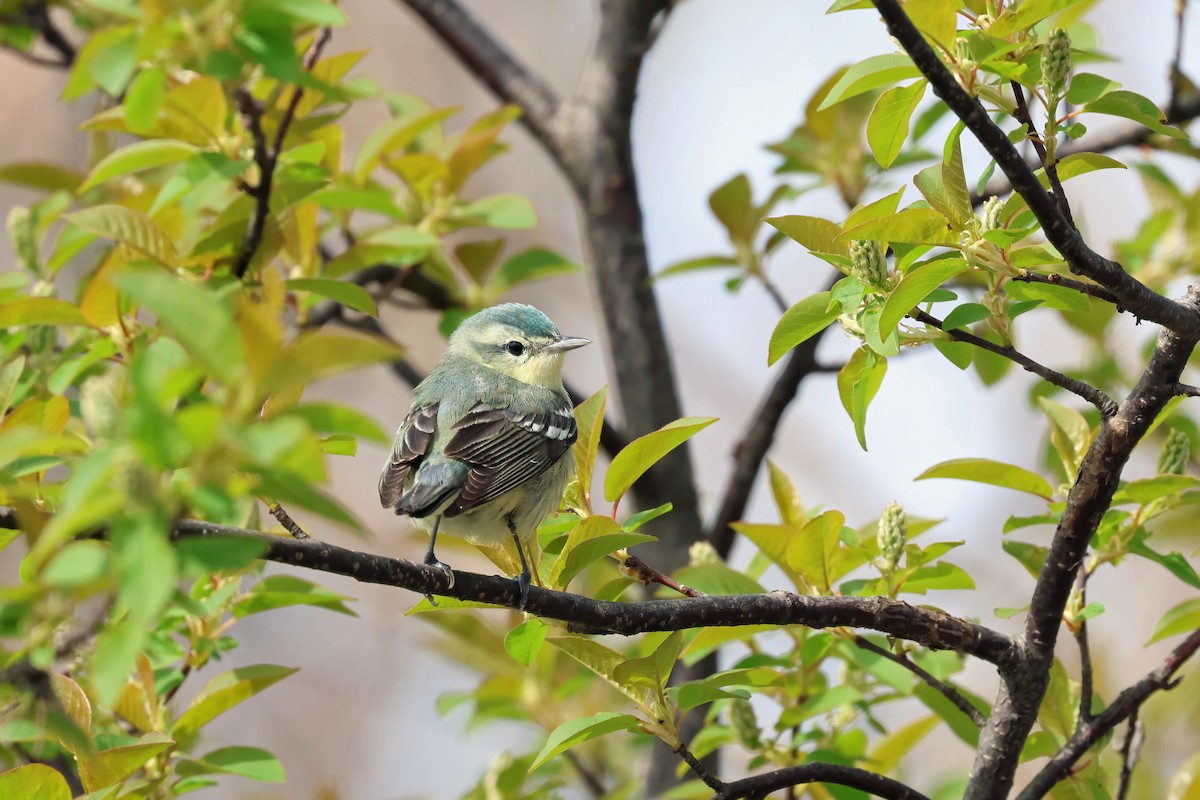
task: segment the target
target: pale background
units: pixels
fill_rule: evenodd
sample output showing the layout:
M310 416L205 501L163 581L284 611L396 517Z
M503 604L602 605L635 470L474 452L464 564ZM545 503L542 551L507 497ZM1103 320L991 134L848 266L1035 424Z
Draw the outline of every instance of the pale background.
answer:
M439 719L433 705L439 692L472 686L473 676L429 651L430 627L402 614L417 599L406 592L307 574L356 598L357 620L310 609L279 611L240 622L234 663L276 663L301 667L300 673L208 727L212 744L255 744L280 756L291 779L284 789L230 780L200 797L314 797L325 787L353 800L457 796L481 775L490 757L505 748L533 747L539 734L515 725L466 734L462 714ZM759 200L767 193L777 159L761 147L789 133L812 91L836 66L893 49L875 15L864 11L824 17L825 2L687 0L676 5L645 65L635 121L635 144L651 260L656 270L679 260L724 249L723 233L706 208L707 193L740 170L750 173ZM868 418L869 454L860 451L830 376L809 379L786 419L772 457L794 478L807 504L842 509L852 525L874 519L889 500L899 499L913 515L946 518L940 537L969 540L956 559L976 577L981 592L936 595L928 601L1012 631L1017 623L995 620L993 608L1024 605L1033 582L997 546L1004 518L1040 511L1040 502L1015 493L952 481L912 482L923 469L942 460L971 455L1038 467L1040 418L1026 400L1030 377L1018 372L990 392L930 350L895 359ZM686 414L719 416L723 421L697 436L693 452L704 510L713 511L730 464L730 452L771 373L765 364L766 341L779 313L756 286L730 296L717 274L701 274L661 284L659 293ZM437 105L462 105L461 124L496 104L401 4L347 0L350 28L336 31L329 53L370 48L357 71L389 89L417 94ZM1099 689L1109 697L1155 664L1169 645L1141 646L1160 610L1187 595L1184 585L1144 561L1122 569L1120 585L1101 571L1089 596L1111 608L1091 627L1095 657L1114 666L1098 673ZM0 162L44 158L86 166L85 136L73 129L90 111L86 101L67 107L54 101L65 77L0 53ZM595 4L516 0L489 2L463 3L562 95L571 91L595 27ZM1165 101L1174 3L1107 0L1094 15L1104 49L1120 60L1099 70L1154 99ZM486 168L469 188L479 194L512 190L527 194L539 211L540 226L517 241L549 245L586 262L570 194L548 160L523 130L507 135L514 151ZM333 488L376 532L367 544L298 515L316 536L392 555L418 557L424 544L378 507L375 485L384 452L366 445L355 458L332 458ZM587 393L608 382L607 351L587 277L548 281L512 296L542 306L566 332L598 341L568 359L567 377ZM1146 201L1134 173L1104 172L1068 184L1076 218L1097 248L1131 233ZM382 368L313 391L353 401L390 429L408 406L408 391ZM816 290L826 267L789 245L772 261L771 274L792 301ZM411 346L415 365L428 370L441 352L432 314L384 318L394 334ZM1069 365L1078 351L1055 326L1023 318L1021 333L1029 351L1050 364ZM954 739L929 739L919 751L922 787L970 762L970 751ZM833 194L809 194L780 212L838 217L846 212ZM381 108L357 109L348 122L348 151L385 117ZM1193 734L1154 739L1176 765L1199 746ZM1149 331L1121 320L1117 347L1135 356ZM759 490L746 516L750 520L775 521L768 493ZM969 684L987 698L995 695L991 670L971 668ZM1185 71L1200 73L1200 35L1187 36ZM849 354L851 343L836 334L821 347L826 361ZM1196 696L1173 696L1181 721L1197 714ZM0 212L32 196L0 186ZM1155 453L1141 453L1130 470L1151 470ZM986 162L975 150L967 154L968 175ZM455 566L470 567L471 555L452 550ZM1188 165L1184 186L1194 185L1197 172Z

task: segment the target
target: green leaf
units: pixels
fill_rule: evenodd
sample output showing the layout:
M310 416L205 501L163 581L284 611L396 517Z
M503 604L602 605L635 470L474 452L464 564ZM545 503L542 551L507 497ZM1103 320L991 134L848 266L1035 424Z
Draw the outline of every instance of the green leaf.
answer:
M537 215L531 203L524 196L516 194L500 194L490 196L463 206L456 210L455 217L457 222L462 225L468 224L508 230L534 228L537 224Z
M980 732L970 717L949 700L940 692L922 682L918 682L914 688L914 694L922 703L944 721L956 736L973 748L977 748ZM981 710L986 714L987 710L986 704Z
M151 759L176 743L162 733L150 732L141 737L137 744L116 747L89 754L79 760L80 777L85 789L91 793L119 783L132 775Z
M655 280L694 271L717 268L726 268L739 266L736 260L733 256L711 255L677 262L663 269L655 274Z
M671 503L666 503L656 507L637 512L629 516L621 525L622 529L628 532L634 532L647 523L668 513L672 510L673 506Z
M806 524L788 547L786 556L788 565L811 585L827 595L835 582L843 573L840 563L841 547L840 535L845 522L845 516L839 511L827 511Z
M624 655L595 641L577 636L562 636L560 637L549 637L546 641L605 680L635 702L640 700L639 693L631 693L629 687L622 684L615 679L614 674L618 666L628 660Z
M710 595L721 596L760 594L766 591L759 583L742 572L720 563L708 563L692 566L685 566L672 573L672 577L681 583Z
M681 651L683 634L681 631L674 631L665 637L649 655L625 661L613 668L613 679L626 690L627 694L636 698L642 690L648 689L654 692L661 692L666 686Z
M607 500L616 503L639 477L670 452L700 431L718 420L711 417L686 417L667 424L655 431L638 438L625 447L613 458L605 478L605 495Z
M942 462L926 470L915 479L945 478L971 481L999 486L1029 493L1050 500L1053 494L1053 488L1042 476L1020 467L987 459L967 458Z
M765 221L787 236L814 253L825 253L849 257L849 243L839 239L843 228L832 221L817 217L798 215L767 218Z
M282 764L269 752L260 748L243 746L232 746L214 750L195 761L183 761L178 768L178 774L185 776L199 774L218 773L233 774L261 782L274 783L282 783L286 781L286 775Z
M1093 102L1115 89L1121 87L1120 83L1105 77L1091 73L1078 73L1073 76L1066 97L1067 102L1075 106L1083 106Z
M277 15L296 20L298 22L319 26L338 27L346 24L346 14L334 4L325 0L246 0L244 12L247 16L257 20L260 14L271 20L278 19Z
M964 328L974 323L992 317L992 312L985 306L978 303L964 303L954 308L944 319L942 329L947 331Z
M503 292L519 284L557 276L578 273L581 269L580 265L550 250L539 248L532 248L506 260L494 274L489 282L496 292Z
M941 284L970 269L969 265L961 258L953 257L933 261L917 267L905 275L890 293L880 314L879 327L881 338L887 338L896 330L899 322Z
M714 190L709 197L709 205L713 213L725 228L732 242L737 243L748 243L759 222L759 214L753 203L750 181L745 174L739 174Z
M568 536L550 577L550 583L555 587L563 589L589 564L619 550L638 544L655 540L655 537L643 534L625 532L612 518L602 515L588 516L580 521Z
M1006 6L1003 13L996 19L988 29L988 34L993 37L1005 38L1018 31L1026 30L1052 15L1083 1L1084 0L1025 0L1019 4Z
M103 542L86 540L70 543L53 556L40 575L41 579L51 585L66 588L83 585L99 579L107 574L109 566L109 547Z
M182 141L166 139L153 139L135 143L110 153L97 164L77 190L82 192L118 177L153 168L181 162L193 156L198 150L197 146ZM93 232L102 233L94 228L87 228Z
M246 594L234 602L230 612L236 618L243 618L250 615L280 608L301 605L325 609L350 616L357 616L346 604L348 597L312 582L291 575L272 575L263 579Z
M360 521L337 499L311 485L304 478L293 473L277 470L264 470L259 473L259 489L262 494L285 505L293 505L316 513L330 520L337 522L358 533L365 533L365 529Z
M122 104L125 120L131 131L137 134L150 134L153 130L166 95L166 77L162 67L154 66L140 71L129 85Z
M868 347L859 347L839 372L837 378L838 393L843 406L853 422L860 447L866 452L865 425L867 408L879 390L887 369L887 359L879 356Z
M1200 589L1200 576L1184 556L1178 552L1174 551L1164 554L1154 550L1144 542L1145 535L1144 531L1141 537L1136 537L1129 547L1129 552L1157 563L1164 567L1178 578L1194 588Z
M387 445L392 439L373 419L350 407L332 403L305 403L288 409L287 413L304 419L312 430L317 433L341 433Z
M64 191L74 193L84 177L82 173L53 162L25 161L10 163L0 167L0 182L49 192Z
M91 233L122 243L165 266L174 266L179 259L170 237L152 219L133 209L116 205L98 205L64 215L64 219Z
M529 619L517 625L504 638L504 648L513 659L525 666L529 666L540 650L546 638L548 627L541 619Z
M634 731L640 730L640 724L635 716L605 711L589 717L570 721L559 726L550 734L545 744L530 767L531 772L556 756L582 743L619 730Z
M867 123L866 136L877 163L885 169L889 168L899 155L908 136L911 118L925 93L927 81L921 79L906 87L894 87L887 90L876 101Z
M0 328L46 325L84 325L88 324L78 307L68 301L46 297L26 297L0 305Z
M578 437L572 451L575 478L579 481L589 505L596 459L606 406L607 386L604 386L577 406L574 412L578 430Z
M874 769L881 774L891 774L904 757L930 732L940 725L937 715L931 715L893 729L875 743L869 754L868 759Z
M917 77L921 74L908 55L894 53L870 57L849 67L833 85L816 110L821 111L842 101L881 87L909 78Z
M1139 94L1125 90L1112 90L1083 107L1082 111L1121 117L1134 121L1155 132L1176 138L1186 138L1187 134L1180 129L1166 123L1166 116L1151 100Z
M303 291L331 299L349 308L372 317L378 317L378 311L374 300L365 289L354 283L324 278L290 279L285 282L285 288L291 291Z
M71 800L73 794L62 774L52 767L42 764L30 764L13 768L0 773L0 797L15 798L24 798L40 800Z
M773 365L789 351L823 330L838 318L842 313L840 307L832 302L831 292L822 292L801 300L786 311L778 322L770 338L768 364Z
M1156 624L1152 636L1147 643L1148 644L1173 636L1185 633L1190 633L1200 628L1200 598L1192 598L1173 607L1164 614Z
M193 735L213 719L299 670L292 668L261 664L237 668L214 678L209 681L171 728L171 733L178 739Z
M193 284L166 272L140 270L116 275L116 281L119 288L156 316L163 327L199 362L224 384L231 385L239 380L244 371L242 343L231 313L217 294L205 287Z
M268 548L267 543L259 540L236 537L184 537L175 544L179 557L181 569L185 574L196 576L221 570L242 570L264 555Z
M301 333L284 351L268 371L263 380L263 391L274 394L321 379L376 363L391 361L405 357L403 349L384 338L357 333L321 329Z
M947 218L933 208L912 207L900 211L893 215L878 218L846 230L838 237L845 242L856 240L877 240L895 243L924 244L957 247L960 239Z
M1130 482L1121 487L1114 497L1114 504L1133 503L1144 505L1160 499L1183 492L1200 488L1200 479L1185 475L1160 475L1153 478L1141 479Z
M1063 465L1066 474L1072 481L1078 472L1084 456L1093 439L1090 425L1084 416L1074 409L1044 397L1039 397L1037 402L1049 420L1051 427L1051 442Z
M949 562L942 561L934 564L923 566L911 572L905 579L901 589L902 592L922 594L930 590L948 590L975 589L975 582L963 569Z
M1002 546L1005 552L1014 557L1036 580L1039 576L1049 551L1046 547L1005 538L1002 542Z

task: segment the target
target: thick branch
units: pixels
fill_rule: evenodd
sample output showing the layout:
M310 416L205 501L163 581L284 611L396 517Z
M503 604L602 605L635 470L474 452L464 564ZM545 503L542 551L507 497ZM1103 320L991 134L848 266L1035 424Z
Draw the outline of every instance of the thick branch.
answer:
M964 329L954 329L944 332L953 340L967 343L1008 359L1051 383L1075 394L1098 408L1104 418L1109 418L1117 412L1117 403L1100 389L1051 369L1029 358L1011 346L1002 346L977 336ZM917 308L909 316L918 321L943 331L942 321Z
M737 800L741 798L765 798L770 792L798 785L817 783L827 783L855 788L887 800L929 800L926 796L893 779L858 768L824 763L807 763L740 780L726 784L724 789L715 793L712 800Z
M967 127L996 162L1039 222L1047 239L1062 255L1073 273L1084 275L1110 290L1122 300L1121 305L1140 318L1150 320L1189 335L1200 334L1200 313L1159 294L1132 277L1118 264L1099 255L1086 244L1079 233L1067 220L1054 197L1041 186L1033 171L1009 141L1004 131L994 123L980 103L962 88L905 14L898 0L873 0L891 34L904 48L938 95Z
M1180 667L1200 649L1200 629L1192 633L1171 652L1161 665L1121 693L1110 706L1075 733L1071 740L1060 750L1019 794L1017 800L1035 800L1044 796L1060 781L1067 776L1074 765L1096 742L1122 722L1134 716L1146 700L1157 691L1172 689L1179 681L1173 677Z
M655 631L673 631L705 626L778 625L802 625L815 628L846 627L871 629L937 649L956 650L1002 666L1013 663L1015 655L1013 639L991 629L950 616L942 612L880 597L811 597L782 592L754 595L697 597L624 603L604 601L532 586L525 609L530 614L567 622L582 632L627 635ZM349 577L362 582L393 586L416 592L487 603L515 609L521 606L518 584L510 578L454 571L452 587L446 574L436 567L343 548L313 539L299 540L194 520L180 520L174 534L185 537L227 537L261 541L267 560ZM0 524L13 524L0 516Z
M793 350L773 383L751 417L745 433L734 450L734 465L722 497L722 501L707 536L723 559L727 558L732 548L736 534L731 525L743 517L762 463L775 438L778 428L787 409L798 394L800 383L810 375L827 371L816 361L816 352L824 332L804 342ZM840 273L836 273L826 289L842 277Z
M518 60L454 0L403 0L430 28L476 78L486 85L498 99L522 107L521 122L557 161L561 158L562 141L555 124L559 100L550 86Z

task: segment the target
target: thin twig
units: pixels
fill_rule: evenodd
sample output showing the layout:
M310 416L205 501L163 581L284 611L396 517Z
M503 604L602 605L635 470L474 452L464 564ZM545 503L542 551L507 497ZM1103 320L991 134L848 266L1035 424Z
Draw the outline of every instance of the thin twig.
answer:
M1051 369L1031 359L1010 346L1002 346L975 335L964 329L954 329L944 332L953 340L968 343L987 351L1008 359L1053 384L1073 393L1097 407L1106 420L1117 413L1118 407L1115 401L1100 389ZM940 330L944 330L942 321L916 308L909 316L918 321L936 328Z
M833 764L814 762L790 767L728 783L723 790L713 795L713 800L738 800L742 798L764 798L773 791L791 786L815 783L827 783L855 788L886 800L929 800L925 795L894 779L858 768Z
M896 654L875 644L861 635L855 635L853 640L856 645L891 661L910 671L918 678L941 694L968 717L977 728L982 728L986 723L986 716L952 685L942 681L908 658Z
M1098 285L1069 278L1056 273L1045 275L1032 272L1027 269L1023 269L1012 280L1020 282L1036 283L1060 286L1074 290L1112 304L1116 306L1118 311L1124 311L1119 300L1113 293Z
M1144 741L1144 727L1138 719L1139 709L1135 709L1127 724L1127 728L1120 752L1122 760L1118 789L1114 800L1125 800L1131 785L1133 771L1140 757L1141 747Z
M1182 70L1182 64L1184 47L1187 0L1176 0L1175 38L1174 51L1169 74L1170 95L1167 107L1167 116L1171 117L1178 114L1180 102L1186 78Z
M643 560L636 556L629 556L622 562L621 571L625 574L644 585L657 584L673 590L686 597L704 597L709 595L703 592L678 582L669 576L647 565Z
M1035 800L1044 796L1061 780L1067 776L1076 762L1099 740L1126 719L1131 719L1145 701L1156 692L1173 688L1180 682L1174 676L1181 666L1200 649L1200 629L1197 629L1175 648L1156 669L1120 693L1111 705L1074 734L1071 739L1043 768L1018 796L1017 800Z
M300 527L283 507L278 502L272 502L268 504L268 510L293 538L300 540L304 540L311 539L311 536Z
M263 240L267 220L270 214L270 200L274 174L286 136L304 92L303 86L295 86L288 104L281 118L272 143L268 146L262 124L264 109L245 87L236 88L234 95L243 124L252 137L253 159L259 174L257 183L252 186L246 185L244 190L256 200L247 231L232 268L233 274L239 279L243 278ZM329 29L321 29L304 59L304 69L311 71L326 44L331 40Z
M1019 82L1013 79L1010 83L1014 95L1016 106L1014 114L1015 119L1026 126L1027 136L1044 168L1052 190L1062 212L1071 226L1075 225L1066 195L1058 174L1056 164L1049 161L1046 147L1032 119L1025 97L1023 89Z
M1174 390L1173 394L1179 396L1200 397L1200 388L1189 384L1177 383Z
M58 60L52 60L8 46L4 47L34 64L56 68L69 68L74 64L77 49L54 23L50 16L47 2L43 0L32 0L18 7L18 12L0 15L0 25L20 26L29 27L41 34L42 40L60 55Z
M1080 656L1080 697L1076 728L1076 733L1091 721L1094 692L1094 675L1088 635L1087 619L1075 621L1074 634ZM1090 573L1086 567L1079 570L1076 577L1076 590L1078 591L1080 608L1086 607L1086 588Z
M703 763L692 754L685 745L681 742L674 752L678 754L692 770L697 777L720 796L729 788L727 784L712 774Z

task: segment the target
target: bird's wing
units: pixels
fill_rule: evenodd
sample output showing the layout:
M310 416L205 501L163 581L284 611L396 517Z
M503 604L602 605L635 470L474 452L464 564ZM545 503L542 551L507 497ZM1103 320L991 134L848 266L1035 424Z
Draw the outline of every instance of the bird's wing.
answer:
M477 404L454 425L455 433L444 450L447 457L466 463L471 468L465 483L457 498L446 511L446 516L455 516L490 501L542 473L559 460L577 439L578 431L569 401L564 396L561 406L545 412L497 408L482 402Z
M401 424L394 439L391 456L380 478L379 491L382 506L386 508L394 507L403 492L405 483L410 473L428 453L435 435L438 410L438 403L412 409Z

